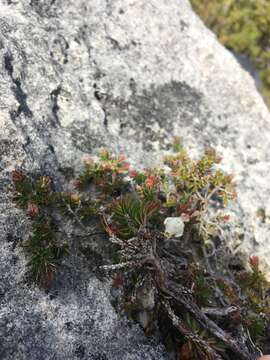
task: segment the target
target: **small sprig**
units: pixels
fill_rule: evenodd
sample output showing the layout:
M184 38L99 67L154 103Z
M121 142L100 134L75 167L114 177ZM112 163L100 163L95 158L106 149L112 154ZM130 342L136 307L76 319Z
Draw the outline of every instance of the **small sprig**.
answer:
M106 149L102 149L100 153L100 157L98 162L89 159L84 161L85 168L81 175L76 179L75 187L79 190L83 190L93 184L99 188L102 192L111 195L116 195L120 193L125 188L125 184L124 177L127 176L129 169L129 165L126 161L123 155L117 157L113 157Z
M138 198L130 196L125 196L113 202L111 207L112 215L112 221L117 233L125 238L129 238L133 236L136 236L139 230L146 227L154 216L156 215L159 208L159 202L149 202L143 201Z
M31 277L39 284L46 287L49 286L54 278L58 261L68 252L68 247L66 242L59 239L53 219L53 212L56 206L56 195L51 188L51 179L47 176L40 177L35 181L33 180L20 170L14 170L11 176L13 182L13 186L12 190L14 195L14 199L18 206L23 209L30 220L32 224L32 231L29 239L22 243L29 257L28 265Z

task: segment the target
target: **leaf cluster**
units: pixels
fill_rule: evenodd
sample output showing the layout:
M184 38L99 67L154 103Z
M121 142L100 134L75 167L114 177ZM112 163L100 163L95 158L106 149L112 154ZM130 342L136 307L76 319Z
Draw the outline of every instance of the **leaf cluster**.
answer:
M128 196L121 197L113 202L111 209L113 216L113 223L116 230L117 228L117 235L121 236L124 238L129 238L137 235L138 231L142 228L146 227L156 214L159 208L159 202L150 202L144 201L136 197Z
M13 182L12 191L14 195L14 199L18 207L22 208L26 213L31 222L32 228L31 234L28 240L24 241L23 245L29 256L28 265L31 277L38 283L44 286L50 285L54 277L57 263L68 251L68 245L59 237L58 230L53 218L53 213L55 205L56 193L52 191L50 178L46 176L40 177L35 181L21 171L15 170L13 173Z
M106 149L102 149L99 156L99 161L95 161L89 157L85 162L84 170L79 176L76 181L77 187L79 190L83 190L90 185L94 185L101 191L105 194L117 196L122 192L126 185L123 179L128 172L129 168L129 164L125 160L125 158L121 155L117 157L111 155Z

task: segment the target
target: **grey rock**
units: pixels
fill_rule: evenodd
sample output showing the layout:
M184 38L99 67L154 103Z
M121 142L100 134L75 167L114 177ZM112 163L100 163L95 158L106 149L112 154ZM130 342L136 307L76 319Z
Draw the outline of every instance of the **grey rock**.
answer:
M258 91L262 91L263 87L259 72L255 67L247 56L243 54L236 53L232 51L232 53L236 58L240 64L253 78L255 82L256 88L257 86Z
M0 289L0 358L4 360L41 359L166 359L162 348L145 339L141 329L117 315L109 301L109 285L96 279L91 272L91 266L78 254L73 254L63 265L60 284L54 297L24 283L26 260L20 246L14 244L25 238L29 228L27 221L14 206L6 189L9 182L9 173L16 166L50 175L57 179L59 188L64 185L64 175L72 166L77 168L83 152L96 152L103 145L116 152L126 152L134 165L147 165L160 161L162 152L167 150L173 135L180 135L184 143L196 157L205 147L214 146L223 156L223 168L234 173L238 186L239 198L232 210L236 215L241 242L237 249L234 241L231 248L259 255L270 275L270 237L269 162L270 120L269 113L255 87L253 80L239 65L232 55L219 44L213 34L204 27L186 0L110 0L51 0L0 0L0 220L1 266ZM257 209L265 209L265 222L256 217Z

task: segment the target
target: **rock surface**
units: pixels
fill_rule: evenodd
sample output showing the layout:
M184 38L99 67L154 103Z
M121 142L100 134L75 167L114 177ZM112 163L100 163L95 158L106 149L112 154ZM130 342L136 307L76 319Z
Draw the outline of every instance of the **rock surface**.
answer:
M166 150L173 135L180 135L186 145L196 154L206 147L213 146L223 155L223 167L236 175L239 195L238 204L233 207L242 223L241 250L259 255L270 273L270 201L269 197L270 183L270 116L250 77L239 65L232 55L223 48L195 15L186 0L114 0L110 1L66 0L0 0L0 241L1 245L0 278L0 358L4 360L43 359L130 359L166 359L162 348L145 339L142 331L117 315L109 301L109 285L96 279L91 273L86 259L74 253L64 266L61 285L54 293L47 294L24 283L25 259L19 246L14 245L27 235L27 222L14 207L6 190L10 170L19 165L31 172L39 171L58 178L60 184L67 169L78 165L82 153L94 151L102 146L127 154L135 164L149 164L160 159L162 149Z

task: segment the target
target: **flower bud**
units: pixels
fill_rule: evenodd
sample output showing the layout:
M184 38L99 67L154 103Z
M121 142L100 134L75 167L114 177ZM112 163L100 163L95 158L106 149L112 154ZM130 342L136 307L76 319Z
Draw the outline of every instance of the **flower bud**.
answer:
M32 218L38 215L39 213L39 209L37 205L33 203L28 203L27 211L27 215Z
M180 237L183 235L184 231L184 222L182 218L180 217L167 217L164 222L165 227L165 231L171 238L171 236Z
M151 188L155 185L157 181L157 177L154 175L149 175L145 181L146 186L150 188Z
M19 182L23 180L24 180L25 176L25 174L20 170L15 170L11 172L11 177L13 182Z
M136 177L138 174L136 170L132 169L130 169L129 172L129 176L132 178L136 178Z
M251 255L253 256L250 256L249 261L251 266L255 268L258 268L259 264L259 257L255 255Z
M72 181L72 184L75 189L79 190L81 188L81 184L82 185L80 180L78 179L76 179Z

